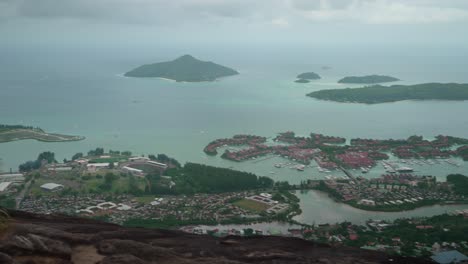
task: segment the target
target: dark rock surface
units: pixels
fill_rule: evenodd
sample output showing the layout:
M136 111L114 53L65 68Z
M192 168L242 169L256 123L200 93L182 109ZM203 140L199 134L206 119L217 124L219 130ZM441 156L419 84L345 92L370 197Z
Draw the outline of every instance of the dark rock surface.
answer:
M324 264L331 263L341 264L400 263L416 264L421 263L432 263L426 260L388 256L382 253L346 247L333 247L294 238L278 237L252 237L248 238L236 237L216 238L208 236L200 236L188 234L177 231L122 227L117 225L90 220L57 215L38 215L21 212L11 211L9 227L0 233L0 263L26 263L35 264L80 263L124 264L165 263L169 264L176 263L270 263L275 264L320 263Z

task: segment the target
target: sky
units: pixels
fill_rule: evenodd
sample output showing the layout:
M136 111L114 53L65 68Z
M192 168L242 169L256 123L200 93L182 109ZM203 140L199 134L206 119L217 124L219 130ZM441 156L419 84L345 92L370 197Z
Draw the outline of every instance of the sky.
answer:
M279 44L328 45L341 45L365 43L369 45L423 45L468 46L468 0L462 0L0 0L0 31L2 42L14 45L106 45L119 43L123 45L137 45L144 43L151 45L157 43L168 45L275 45Z

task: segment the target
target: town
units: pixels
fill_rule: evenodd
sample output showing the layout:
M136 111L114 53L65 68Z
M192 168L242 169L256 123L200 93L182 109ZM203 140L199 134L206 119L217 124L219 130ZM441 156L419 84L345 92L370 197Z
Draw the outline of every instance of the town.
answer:
M331 170L342 168L354 170L358 169L365 173L377 165L379 161L388 160L391 155L402 161L413 160L417 164L426 163L430 165L443 162L456 166L461 166L456 162L448 158L453 157L458 157L468 160L468 139L438 135L431 141L427 140L420 136L412 136L407 139L396 140L360 139L351 139L349 145L346 145L346 139L344 138L311 133L309 138L296 136L294 132L290 131L278 134L271 142L267 142L267 138L253 135L236 135L232 138L218 139L210 143L204 148L204 152L209 155L217 155L219 147L225 149L221 157L230 160L239 162L267 155L277 155L302 164L294 168L304 171L304 167L314 161L319 172L327 172ZM387 172L392 173L412 171L413 168L406 166L398 166L388 161L386 165ZM235 145L235 149L228 148ZM282 163L275 166L281 167Z
M46 214L58 213L103 219L120 224L127 224L147 220L163 225L169 223L176 225L198 222L209 223L250 222L264 220L285 219L286 216L291 217L298 211L297 198L286 190L273 189L272 181L264 177L259 178L252 174L194 164L180 165L176 160L163 155L133 156L128 152L110 151L105 154L103 149L98 148L89 152L87 156L78 153L69 161L65 160L64 163L55 163L54 153L48 152L41 153L36 161L26 162L20 166L21 171L17 173L0 174L0 193L3 205L25 211ZM183 170L197 171L196 169L213 170L216 175L224 173L228 175L209 180L196 178L188 179L189 173ZM238 188L233 191L225 191L221 185L226 178L236 178L236 175L244 180L235 179L239 187L227 182L229 188ZM205 192L197 190L204 185L215 189ZM187 181L198 181L195 187L183 185Z
M179 228L186 232L219 236L281 235L298 237L323 243L353 246L395 254L436 257L440 254L467 254L468 246L462 229L468 226L468 210L453 211L448 215L435 216L430 218L404 219L393 221L369 220L366 225L358 225L346 222L314 225L296 222L293 217L301 212L298 199L295 195L296 190L311 189L328 193L332 199L364 210L387 211L401 211L434 204L468 203L466 192L467 177L462 175L449 175L446 182L438 182L434 176L419 175L409 172L388 172L376 178L366 178L349 173L344 176L326 176L321 180L309 180L298 185L290 185L286 182L274 182L266 177L258 177L254 174L192 163L181 165L178 161L163 154L134 156L130 151L105 151L100 147L85 154L77 153L71 159L58 163L53 152L42 152L36 160L21 164L18 172L0 174L0 205L33 213L50 214L65 214L102 220L126 226L158 228ZM286 150L278 146L278 151L286 151L288 157L305 157L335 164L343 170L362 166L362 161L370 162L369 166L380 164L389 170L397 166L391 162L374 160L375 156L364 155L354 156L349 153L363 153L358 151L337 153L332 160L326 153L331 150L318 149L303 151L295 145L286 145ZM250 228L251 223L267 226L271 222L288 223L292 226L286 231L276 231L263 228ZM329 144L343 144L343 139L314 135L314 141ZM259 144L265 138L247 137L236 137L236 144ZM287 144L298 140L290 134L274 139ZM430 232L443 232L444 236L427 237ZM414 164L420 160L408 159L405 164ZM223 225L238 225L234 228L223 228ZM402 230L415 236L408 237Z
M314 189L322 190L326 192L335 199L339 201L364 210L387 211L397 211L408 210L427 205L440 204L468 203L468 196L457 193L453 190L453 186L448 182L437 182L435 177L431 176L419 176L407 173L405 174L385 174L378 178L367 179L363 177L357 177L353 179L342 177L329 177L325 180L316 182Z

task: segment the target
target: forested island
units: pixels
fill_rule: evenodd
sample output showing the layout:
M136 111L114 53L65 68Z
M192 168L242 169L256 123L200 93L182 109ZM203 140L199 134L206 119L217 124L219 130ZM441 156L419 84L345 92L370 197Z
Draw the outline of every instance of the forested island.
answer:
M409 85L399 85L385 86L377 85L359 88L332 89L316 91L306 95L317 99L333 101L339 102L373 104L399 101L406 100L468 100L468 84L448 83L423 83L425 84Z
M294 81L297 83L308 83L311 81L309 80L314 80L321 79L321 77L317 74L313 72L305 72L298 75L296 76L297 80Z
M213 81L219 78L240 74L235 70L209 61L202 61L197 59L190 55L185 55L171 61L143 65L125 73L125 76L130 77L155 77L169 79L179 82L192 82Z
M0 143L3 143L13 141L21 140L32 139L45 142L57 142L76 141L83 140L85 137L77 136L64 135L60 134L47 133L40 128L36 127L19 125L8 125L0 124Z
M338 83L359 84L372 84L390 82L398 81L400 80L394 77L382 75L368 75L366 76L351 76L345 77L339 80Z

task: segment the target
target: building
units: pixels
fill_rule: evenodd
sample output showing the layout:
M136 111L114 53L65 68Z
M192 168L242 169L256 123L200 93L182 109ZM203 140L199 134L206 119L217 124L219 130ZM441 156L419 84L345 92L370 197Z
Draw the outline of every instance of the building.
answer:
M86 165L89 172L95 172L100 169L108 168L109 167L109 163L90 163ZM114 166L117 166L118 164L119 163L114 163Z
M12 182L0 182L0 193L5 192L7 191L10 186L11 186Z
M167 165L166 164L154 161L148 161L145 163L153 165L157 167L159 167L165 169L167 168Z
M25 178L23 174L19 173L16 173L12 174L0 174L0 182L8 182L19 183L23 183L25 180Z
M431 257L436 263L443 264L451 264L468 263L468 257L458 251L454 250L450 250L452 251L448 251L440 252L435 254Z
M143 171L143 170L138 169L127 166L123 166L125 167L122 167L122 171L126 173L131 174L135 176L142 176L144 172Z
M128 159L131 162L145 162L150 161L150 159L146 157L132 157Z
M367 199L363 199L359 201L358 204L369 206L375 206L375 201Z
M64 187L63 185L54 183L48 183L41 185L40 188L46 191L53 192L55 192L63 189Z

